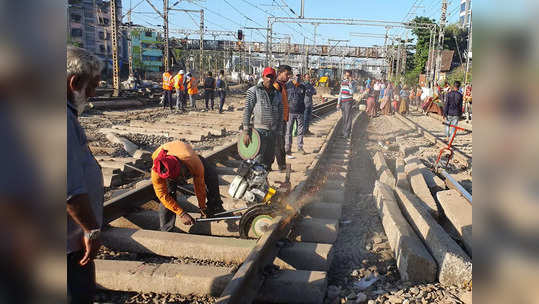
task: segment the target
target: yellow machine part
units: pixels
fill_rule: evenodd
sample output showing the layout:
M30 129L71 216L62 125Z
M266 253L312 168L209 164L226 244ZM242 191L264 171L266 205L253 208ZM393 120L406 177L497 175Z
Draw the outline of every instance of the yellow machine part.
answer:
M276 190L270 187L268 190L268 191L263 201L264 203L268 203L275 194L276 192Z

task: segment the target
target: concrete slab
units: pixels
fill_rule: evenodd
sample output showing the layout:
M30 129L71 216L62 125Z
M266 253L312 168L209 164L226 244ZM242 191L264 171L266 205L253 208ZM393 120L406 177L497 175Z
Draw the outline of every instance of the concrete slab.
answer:
M406 164L413 165L408 168L413 169L414 164L419 169L423 176L427 185L434 193L446 189L445 182L425 166L421 160L415 156L412 156L405 159Z
M328 190L330 189L324 187L319 193L319 197L320 197L322 201L328 201L336 203L343 203L345 199L345 192L341 190Z
M318 218L334 220L340 220L342 213L342 204L337 204L330 202L311 202L304 205L301 210L301 214L306 217Z
M266 278L257 298L257 301L268 303L310 303L314 304L323 302L327 286L326 273L318 271L290 270L282 270Z
M103 231L102 235L103 243L105 246L115 250L142 253L150 253L164 256L181 257L191 257L204 260L222 261L228 263L242 263L256 243L256 240L251 240L228 238L194 235L181 233L167 232L121 228L111 228Z
M379 177L379 180L383 183L391 187L395 187L396 183L396 179L388 168L385 168L381 173Z
M379 151L375 153L373 157L373 160L377 174L378 177L386 168L389 168L386 163L385 158L382 152Z
M405 168L404 160L399 157L395 159L395 165L397 178L396 181L396 186L400 187L408 191L411 191L411 189L406 172L404 166Z
M416 166L418 165L408 164L405 166L405 170L408 175L409 182L413 191L421 200L428 209L429 213L436 219L438 219L439 215L438 205L437 205L423 176L420 169Z
M432 282L436 280L437 268L436 263L419 238L403 216L391 188L382 182L376 181L373 193L380 218L390 245L392 249L397 262L397 266L402 280L415 283L426 282Z
M294 242L287 246L280 248L279 254L274 261L274 264L278 266L282 269L299 270L322 271L328 271L331 264L332 254L331 250L334 245L326 244L303 242Z
M453 226L458 232L465 246L468 253L472 256L472 205L455 190L449 190L445 191L441 191L437 193L437 197L443 209L444 214L449 220Z
M405 217L425 244L438 265L438 280L444 285L457 285L462 286L471 284L472 280L472 261L464 251L443 229L430 214L428 210L419 198L412 193L402 189L396 188L397 199Z
M346 187L346 183L345 181L333 180L326 180L324 184L323 183L323 187L326 187L330 189L340 190L344 191L345 185Z
M338 221L336 220L317 218L304 218L297 222L294 228L294 232L296 236L295 240L298 241L305 242L320 243L333 244L337 237L339 225Z
M407 157L414 153L418 151L421 145L412 144L408 143L403 143L399 145L399 150L404 157Z
M103 260L95 260L96 277L96 281L98 288L118 291L128 291L162 293L206 295L219 296L233 276L232 272L233 268L194 265L190 264L148 264L143 262L135 261Z

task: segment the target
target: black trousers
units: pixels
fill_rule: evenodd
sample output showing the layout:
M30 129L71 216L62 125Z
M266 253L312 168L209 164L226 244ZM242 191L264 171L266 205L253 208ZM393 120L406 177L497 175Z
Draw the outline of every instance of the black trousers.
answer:
M271 166L274 161L274 159L276 148L276 137L280 136L276 136L274 131L262 129L256 129L260 135L260 142L261 146L260 147L259 154L255 157L255 161L259 162L265 166L267 170L271 170ZM283 144L284 147L284 141Z
M279 169L283 169L286 168L286 161L285 140L285 136L286 122L283 121L283 130L275 132L275 158L277 162ZM271 169L271 165L270 168L268 169Z
M206 207L210 209L214 208L218 206L222 206L223 203L220 196L219 187L218 176L214 166L209 163L206 159L199 155L199 157L204 167L204 178L206 186L206 194L207 200ZM162 204L160 204L158 212L159 213L160 227L160 231L171 231L175 228L176 214L168 209ZM178 184L176 180L167 180L167 187L172 197L176 198L176 190Z
M173 109L172 100L172 90L164 90L163 92L164 100L163 104L163 108L166 108L167 104L169 105L170 109Z
M212 90L205 90L204 94L205 102L206 109L209 110L208 103L209 102L210 102L211 108L212 111L214 108L214 91Z
M67 254L67 296L68 300L67 303L77 304L82 303L93 303L93 297L96 291L95 276L95 266L93 260L84 266L79 265L79 262L84 255L84 250L73 252L74 253Z

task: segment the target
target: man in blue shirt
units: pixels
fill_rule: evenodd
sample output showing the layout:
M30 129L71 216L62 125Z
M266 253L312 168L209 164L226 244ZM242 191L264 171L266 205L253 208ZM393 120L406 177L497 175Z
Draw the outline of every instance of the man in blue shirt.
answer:
M81 48L71 46L67 47L67 199L67 289L68 303L92 303L95 290L95 269L93 261L100 247L100 230L102 223L103 196L104 194L102 172L100 167L90 151L85 133L78 120L78 116L84 111L88 97L95 96L95 89L99 81L101 69L101 62L93 55Z
M443 116L445 117L447 124L456 126L462 113L463 101L463 95L458 91L461 85L459 81L455 81L453 89L447 94L446 99L443 110ZM445 131L447 142L449 141L456 129L446 126L446 131Z

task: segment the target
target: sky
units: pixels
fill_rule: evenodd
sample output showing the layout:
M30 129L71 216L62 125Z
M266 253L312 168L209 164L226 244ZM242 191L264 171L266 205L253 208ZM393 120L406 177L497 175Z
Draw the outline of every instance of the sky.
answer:
M267 28L267 16L286 17L296 17L300 14L301 0L169 0L169 6L176 4L173 8L198 10L204 9L206 30L215 30L236 31L244 27ZM305 0L304 14L306 18L329 18L373 20L399 22L409 21L416 16L427 16L438 21L440 17L441 5L441 0L335 0L331 1L323 0ZM384 45L385 27L350 25L320 24L317 28L316 44L329 44L328 39L341 40L350 40L342 43L352 46L363 46ZM130 7L134 7L132 15L132 21L137 24L155 28L162 23L162 19L145 0L122 0L122 15L126 14ZM310 24L285 23L276 23L273 27L274 34L278 37L290 36L293 43L303 43L304 39L309 45L314 42L314 25ZM169 29L199 29L200 17L198 13L188 13L177 11L169 11ZM460 0L448 0L448 23L458 23ZM257 41L264 42L266 38L266 30L251 30L243 29L246 41ZM405 33L404 29L392 28L388 34L405 38ZM161 10L163 6L163 0L150 0L155 7ZM196 38L197 34L189 37ZM123 22L128 21L125 16Z

